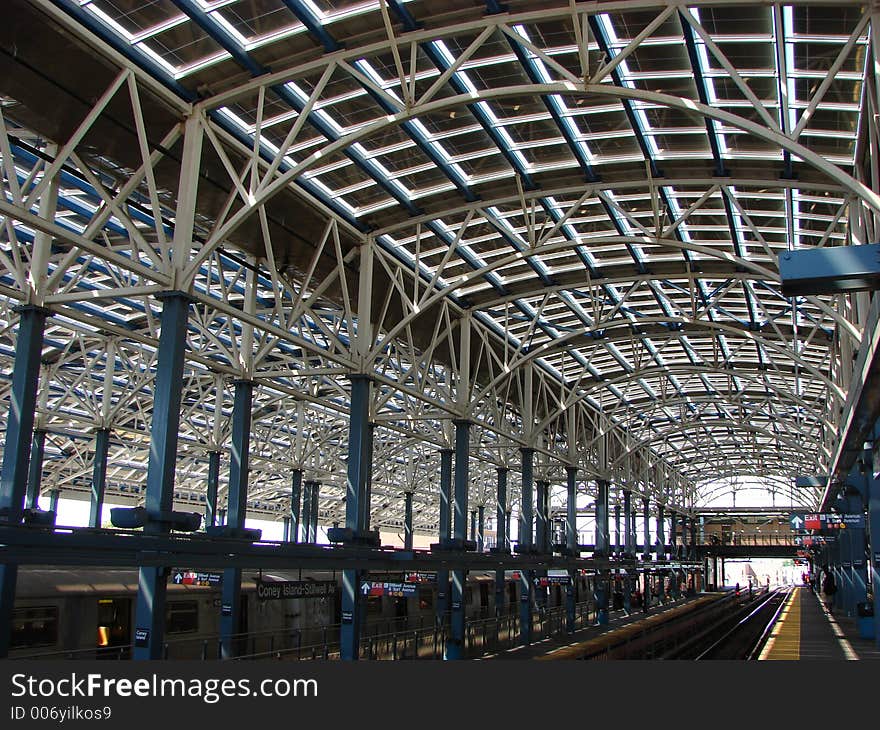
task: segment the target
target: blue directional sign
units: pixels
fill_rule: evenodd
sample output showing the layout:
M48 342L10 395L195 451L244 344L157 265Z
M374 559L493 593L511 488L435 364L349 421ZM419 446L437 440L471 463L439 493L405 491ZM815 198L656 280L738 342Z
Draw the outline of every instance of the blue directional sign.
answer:
M361 593L365 596L381 596L385 595L395 597L403 597L414 596L418 594L418 588L417 584L394 582L364 581L361 585Z
M799 531L804 529L805 521L803 513L791 513L789 520L792 530Z
M171 572L171 578L173 583L179 585L209 586L212 587L219 586L222 582L222 573L216 573L198 572L186 570L178 569Z

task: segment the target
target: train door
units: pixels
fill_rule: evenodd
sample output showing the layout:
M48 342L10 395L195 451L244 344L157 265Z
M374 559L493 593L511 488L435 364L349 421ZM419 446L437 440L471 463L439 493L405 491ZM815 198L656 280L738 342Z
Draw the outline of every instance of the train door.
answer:
M516 608L518 604L517 587L515 580L507 583L508 601L507 599L507 605L508 613L512 614L516 612Z
M394 597L394 617L398 626L405 625L408 614L408 599L405 597Z
M479 583L480 604L481 616L487 616L489 608L489 585L486 583Z
M249 602L249 595L245 593L242 593L240 599L241 609L240 607L239 626L238 631L242 634L248 634L249 618L248 606Z
M124 646L130 644L131 630L132 598L109 598L97 600L97 618L96 647L101 648Z

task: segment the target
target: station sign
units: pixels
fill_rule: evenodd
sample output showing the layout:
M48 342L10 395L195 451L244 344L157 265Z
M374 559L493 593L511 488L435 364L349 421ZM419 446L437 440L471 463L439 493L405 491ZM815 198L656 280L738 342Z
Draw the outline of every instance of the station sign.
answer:
M794 539L795 545L799 546L808 547L826 544L835 541L835 536L809 535L796 537Z
M864 529L865 525L865 521L864 514L859 513L849 514L827 513L814 513L805 515L805 529L814 530L826 530L833 531L845 529Z
M177 585L186 585L215 587L222 584L222 573L197 572L177 569L171 572L172 582Z
M418 591L417 585L412 583L390 582L378 582L364 581L361 585L361 594L365 596L378 596L405 597L416 596Z
M864 515L859 513L854 514L830 514L826 515L826 523L825 528L831 530L865 528L865 522Z
M337 591L337 583L333 581L257 581L256 585L257 591L257 598L262 601L288 599L312 599L334 597Z
M437 583L437 572L407 572L404 577L404 583Z
M553 585L570 585L570 579L568 576L552 575L547 576L537 577L533 579L534 585L537 587L547 587Z

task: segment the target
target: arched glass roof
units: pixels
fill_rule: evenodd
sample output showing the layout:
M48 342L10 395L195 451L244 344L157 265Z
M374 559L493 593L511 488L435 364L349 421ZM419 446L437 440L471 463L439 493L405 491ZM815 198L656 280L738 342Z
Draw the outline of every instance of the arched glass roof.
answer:
M791 480L796 474L827 474L863 330L865 294L786 298L780 291L778 257L791 250L868 243L880 208L873 158L876 98L870 9L862 2L544 2L243 0L37 0L30 14L98 60L90 85L71 70L34 66L58 88L38 93L108 101L79 140L65 146L84 114L48 123L39 100L16 88L5 91L5 172L15 169L21 198L7 181L4 291L10 308L28 289L13 248L36 237L40 179L62 173L52 236L65 230L69 247L50 256L51 351L45 357L53 386L43 406L46 426L54 422L60 462L72 474L87 474L88 446L63 459L61 447L102 417L103 389L83 373L114 362L113 422L132 438L120 445L119 487L136 488L143 467L158 291L177 284L172 251L186 161L183 140L197 128L202 141L191 249L179 273L196 294L184 431L181 488L196 501L203 490L204 452L223 443L230 402L221 392L248 359L240 338L251 331L257 383L254 509L275 510L286 494L284 465L303 464L326 479L324 513L332 518L342 492L348 372L365 368L376 376L372 414L377 428L377 519L399 520L401 490L416 490L427 530L435 516L436 450L450 443L449 418L468 418L485 428L474 430L475 498L490 490L494 465L516 465L516 447L536 444L553 479L567 463L583 468L585 490L599 476L686 508L716 499L719 480ZM370 308L370 344L360 350L362 306ZM94 135L101 121L121 136L104 147ZM369 247L373 277L361 274ZM3 350L10 357L9 314Z

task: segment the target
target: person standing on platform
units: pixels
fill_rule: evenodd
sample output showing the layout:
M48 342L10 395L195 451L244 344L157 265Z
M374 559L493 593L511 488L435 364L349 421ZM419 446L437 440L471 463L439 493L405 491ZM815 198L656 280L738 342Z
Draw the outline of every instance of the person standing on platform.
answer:
M833 598L837 589L834 577L831 571L826 566L822 586L822 590L826 607L829 614L833 614Z

